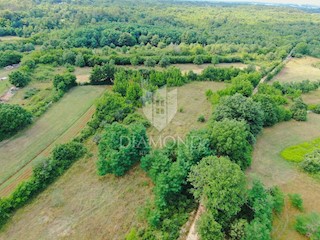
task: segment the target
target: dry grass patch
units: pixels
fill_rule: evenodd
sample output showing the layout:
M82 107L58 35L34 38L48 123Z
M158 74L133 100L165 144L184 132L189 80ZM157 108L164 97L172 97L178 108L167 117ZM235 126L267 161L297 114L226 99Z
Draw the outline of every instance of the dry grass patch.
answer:
M105 239L122 240L126 234L131 228L145 223L139 220L139 210L152 195L151 191L152 185L149 179L141 169L137 166L123 177L119 178L109 175L103 178L99 178L96 173L97 148L94 143L90 143L89 150L93 153L92 157L80 160L44 192L37 197L32 203L19 210L5 228L0 234L0 239L22 239L26 240L43 239Z
M198 122L199 115L203 115L207 121L212 113L212 106L205 96L205 92L209 89L215 92L219 90L224 89L227 85L221 82L193 82L178 88L178 100L177 113L167 127L160 132L156 128L152 127L148 130L148 136L156 142L161 139L163 140L170 140L173 136L175 139L180 138L184 138L185 136L190 130L195 129L203 128L206 123Z
M75 74L77 78L77 83L88 83L89 81L92 68L91 67L87 67L79 68L81 67L76 67L74 73L72 74Z
M307 104L320 104L320 90L315 90L317 91L313 91L307 94L303 94L302 97L303 101Z
M304 201L304 205L306 213L315 212L320 212L320 207L319 203L320 195L320 182L316 180L307 174L300 171L299 168L292 163L285 161L280 155L281 151L286 148L306 141L310 141L320 136L320 115L312 114L308 114L308 122L299 122L293 121L281 123L271 128L264 129L263 134L259 136L253 154L253 163L251 169L247 171L249 179L255 178L259 178L268 186L278 185L286 193L300 193ZM293 228L296 212L294 209L286 207L285 211L275 223L273 233L274 239L284 240L287 239L296 240L305 238L298 234Z
M320 68L318 68L314 65L320 62L320 59L311 57L304 57L302 58L294 58L289 61L286 65L284 69L272 80L272 82L276 81L283 82L300 82L304 80L316 81L320 81Z

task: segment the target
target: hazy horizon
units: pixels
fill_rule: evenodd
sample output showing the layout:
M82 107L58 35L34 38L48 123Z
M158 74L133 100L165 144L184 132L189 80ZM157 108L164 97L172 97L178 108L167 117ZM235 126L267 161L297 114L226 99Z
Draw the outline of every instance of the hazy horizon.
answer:
M307 1L303 0L268 0L212 0L210 1L225 2L252 2L265 3L269 3L286 4L291 4L308 5L313 5L320 6L320 1L318 0L311 0Z

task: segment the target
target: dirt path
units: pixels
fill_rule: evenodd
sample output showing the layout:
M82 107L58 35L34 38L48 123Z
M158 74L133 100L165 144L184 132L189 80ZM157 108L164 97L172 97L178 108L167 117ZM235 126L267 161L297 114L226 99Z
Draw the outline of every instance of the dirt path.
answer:
M286 194L291 193L298 193L303 197L305 210L307 212L315 211L320 213L320 182L314 179L308 175L300 171L298 167L293 164L286 161L281 158L280 153L286 147L314 139L320 136L320 115L309 114L307 122L299 122L293 121L281 123L271 128L264 129L263 134L258 137L254 150L253 157L253 163L247 174L250 180L256 178L260 179L268 186L278 185ZM305 239L294 231L293 227L295 216L297 212L287 206L282 216L275 221L279 223L273 232L273 239Z

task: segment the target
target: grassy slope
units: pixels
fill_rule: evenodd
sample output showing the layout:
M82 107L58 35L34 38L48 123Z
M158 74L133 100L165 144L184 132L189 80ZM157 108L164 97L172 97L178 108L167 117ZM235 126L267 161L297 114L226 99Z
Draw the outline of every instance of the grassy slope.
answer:
M287 147L298 144L305 141L309 141L320 136L320 115L313 114L309 114L309 118L307 122L300 122L292 121L278 124L274 127L265 129L262 135L258 138L253 155L254 160L251 169L247 172L250 179L257 177L262 180L267 186L279 185L282 190L286 193L298 193L303 196L306 212L310 212L315 211L320 212L320 205L318 204L320 197L320 182L302 172L293 164L288 162L281 158L280 152ZM305 239L294 231L293 227L296 211L287 205L284 212L276 221L273 234L274 239Z
M11 221L0 235L0 239L16 239L24 235L24 240L39 239L124 239L125 234L134 226L138 224L144 224L139 218L137 212L151 196L152 184L138 166L121 178L110 176L99 178L96 173L95 164L97 157L97 149L90 141L91 151L94 155L88 159L83 159L79 161L64 175L29 205L18 211ZM184 136L191 128L204 126L204 123L197 123L197 119L200 114L207 116L210 112L210 103L206 101L205 94L206 89L218 90L224 87L225 83L205 82L195 82L179 88L178 106L184 108L184 113L178 113L166 129L160 133L164 135ZM155 129L148 131L154 136L159 136Z
M1 165L0 174L0 183L2 183L26 164L31 161L34 162L41 158L43 152L53 143L82 117L89 109L92 105L95 99L104 91L105 87L89 86L84 87L78 87L73 89L60 101L56 104L30 127L26 130L20 133L13 138L0 143L0 161ZM78 131L75 131L70 137L66 137L65 141L73 137ZM0 189L6 186L7 185L2 185Z

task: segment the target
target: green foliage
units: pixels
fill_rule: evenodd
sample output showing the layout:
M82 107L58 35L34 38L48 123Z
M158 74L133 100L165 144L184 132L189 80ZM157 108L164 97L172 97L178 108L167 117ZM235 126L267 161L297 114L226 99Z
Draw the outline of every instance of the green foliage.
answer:
M167 56L163 56L160 60L158 64L159 64L159 66L163 68L168 67L171 63L170 64L170 60Z
M320 86L320 82L312 82L308 80L304 80L301 82L282 83L276 82L272 84L274 85L271 85L282 92L282 94L285 94L293 98L297 98L303 93L309 93L309 92L317 90Z
M54 87L57 91L66 92L72 88L73 87L77 85L76 80L76 76L70 73L66 73L62 75L55 75L53 82L53 85Z
M300 233L300 234L309 238L312 240L319 240L320 238L320 214L316 213L313 213L309 214L299 215L296 219L295 227L296 231Z
M288 147L281 152L281 156L285 159L289 161L296 162L300 162L304 160L306 155L309 154L310 154L316 150L317 150L320 143L320 138L318 138L314 140L309 142L304 142L300 144Z
M297 44L295 48L295 54L307 55L309 53L309 49L308 44L304 42L301 42Z
M24 128L32 122L32 115L27 111L18 105L4 104L0 104L0 141L11 136L20 130Z
M216 221L211 213L205 212L207 213L203 213L197 222L197 230L202 240L222 240L224 239L224 235L222 232L222 228L220 224Z
M253 240L257 239L266 240L271 240L272 220L273 200L273 198L264 187L260 181L254 181L253 186L249 191L248 196L248 203L250 207L253 211L253 219L247 226L245 230L245 240Z
M246 169L251 163L251 152L252 148L248 142L249 134L246 123L243 121L225 119L221 121L213 123L212 132L212 145L214 149L216 149L218 155L222 155L227 156L234 162L238 164L242 169Z
M193 63L197 65L200 65L204 63L204 60L202 56L201 55L197 55L194 59Z
M148 58L144 61L144 65L147 67L155 67L156 63L156 61L150 58Z
M31 80L30 76L24 71L18 70L9 74L9 79L10 83L16 86L17 87L25 87Z
M222 68L210 67L210 66L205 69L204 70L200 76L199 75L200 80L207 81L226 81L230 80L234 77L235 77L241 72L239 69L235 68Z
M145 127L147 128L151 126L150 122L143 116L141 114L137 113L132 113L130 114L126 117L124 118L123 123L123 124L127 125L134 124L141 124Z
M251 133L255 136L261 131L263 126L264 118L263 112L259 103L254 102L252 98L247 98L239 94L235 94L237 95L222 98L218 106L217 106L213 115L213 119L217 121L221 121L224 119L233 119L246 122L249 128Z
M197 121L199 122L203 122L202 123L206 121L205 117L202 115L199 116Z
M303 200L301 196L302 195L296 194L289 194L289 198L293 207L297 208L298 210L303 211Z
M79 55L78 53L75 59L75 65L79 67L84 67L86 64L84 57L80 52Z
M187 80L186 79L182 74L179 68L171 67L165 71L165 76L167 80L167 85L170 87L177 86L181 86L185 84Z
M116 68L113 64L104 64L106 65L99 66L97 65L93 67L90 77L90 83L95 85L100 84L107 84L111 85L113 81L115 76Z
M236 214L240 212L242 206L246 200L246 182L245 175L237 164L231 162L228 158L222 157L221 158L211 156L201 160L199 164L191 168L191 172L189 176L189 180L194 188L193 191L194 196L201 201L207 211L206 218L211 217L209 225L211 228L215 221L221 226L223 230L227 228L231 220ZM209 230L206 222L202 219L200 226L200 228ZM210 232L206 234L206 231L203 231L202 238L212 239L208 235Z
M123 176L140 158L148 153L150 148L147 137L146 133L146 129L141 125L131 125L127 126L116 123L105 126L105 131L99 143L99 159L97 163L98 173L101 177L109 173L115 174L117 176Z
M90 124L91 127L96 128L106 123L111 123L115 121L122 121L128 114L133 112L134 110L133 106L132 105L127 103L125 98L123 97L119 94L110 92L106 92L99 100L97 103L97 106L96 111L94 115L94 119Z
M22 54L16 51L3 51L5 52L0 52L0 68L8 66L8 65L17 64L21 61L22 57Z
M304 170L309 173L313 174L320 173L320 150L318 149L309 154L305 155L304 159L301 163L300 165L302 168Z
M320 114L320 104L319 104L315 105L315 106L311 108L311 111L317 114Z
M307 106L303 101L301 98L297 98L299 99L295 99L293 104L290 109L292 113L292 118L296 120L297 121L307 121Z
M275 213L279 214L283 213L282 212L285 204L284 199L285 198L284 194L280 189L280 188L276 186L276 187L271 188L270 192L273 197L273 208L275 212Z
M239 240L244 239L245 235L245 230L248 223L247 220L243 219L239 219L232 223L232 224L230 228L230 234L229 232L230 238L232 240Z
M125 240L139 240L138 234L136 229L134 228L133 227L127 235L126 234Z

